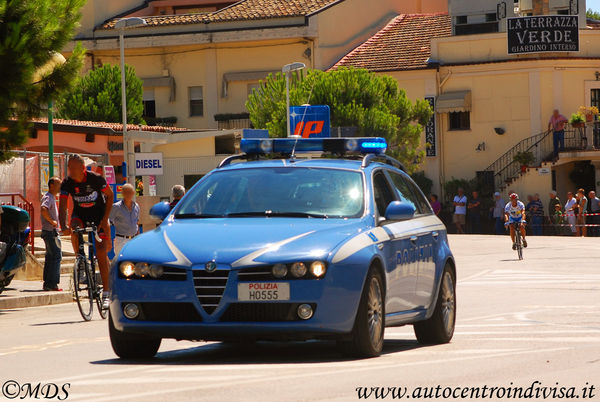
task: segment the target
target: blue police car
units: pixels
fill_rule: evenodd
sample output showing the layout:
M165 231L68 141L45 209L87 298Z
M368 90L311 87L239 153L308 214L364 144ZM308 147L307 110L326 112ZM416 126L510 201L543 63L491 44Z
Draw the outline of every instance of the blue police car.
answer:
M154 206L151 214L165 219L160 226L133 239L122 250L113 267L109 330L113 351L122 358L142 358L155 356L162 338L209 341L334 339L343 351L357 356L378 356L382 350L385 327L412 324L417 338L421 343L447 343L453 337L456 308L456 268L447 240L446 228L433 212L422 192L404 171L400 163L384 154L387 145L382 138L329 138L325 139L242 139L241 148L244 153L230 157L199 181L170 212L166 203ZM327 158L297 157L304 152L326 152Z

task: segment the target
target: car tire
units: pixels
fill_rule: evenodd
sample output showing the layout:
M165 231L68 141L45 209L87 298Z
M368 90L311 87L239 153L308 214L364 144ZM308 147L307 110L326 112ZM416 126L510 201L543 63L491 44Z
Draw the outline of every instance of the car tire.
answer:
M446 266L442 274L442 279L433 315L428 319L414 324L414 331L419 343L424 344L441 344L450 342L453 336L454 332L456 317L456 285L455 274L449 265Z
M376 268L371 267L368 274L363 288L360 302L352 331L350 340L341 340L337 342L338 348L342 353L358 357L375 357L381 354L383 346L385 327L385 290L381 275Z
M145 359L154 357L159 349L161 342L161 338L152 338L139 335L127 334L117 330L114 325L111 314L109 313L108 321L109 323L109 336L114 353L121 358L132 359Z

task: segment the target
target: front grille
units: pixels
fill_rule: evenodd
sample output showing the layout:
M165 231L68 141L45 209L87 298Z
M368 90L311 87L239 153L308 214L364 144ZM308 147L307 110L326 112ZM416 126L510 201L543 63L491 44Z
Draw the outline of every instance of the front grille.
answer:
M271 270L273 266L262 266L260 267L246 268L238 271L238 279L241 281L260 281L281 280L274 277Z
M163 266L163 274L159 279L163 280L176 281L185 281L187 278L187 271L184 269L171 267Z
M147 321L189 322L198 322L202 321L202 317L196 309L194 305L190 303L172 303L150 302L139 303L141 312L138 320Z
M231 303L220 319L223 322L262 322L285 321L296 321L301 319L297 315L296 311L300 303ZM316 310L316 304L311 304L314 310Z
M197 296L206 313L212 314L219 304L226 287L229 273L229 270L217 270L211 273L207 272L204 270L194 270L193 273L194 285Z

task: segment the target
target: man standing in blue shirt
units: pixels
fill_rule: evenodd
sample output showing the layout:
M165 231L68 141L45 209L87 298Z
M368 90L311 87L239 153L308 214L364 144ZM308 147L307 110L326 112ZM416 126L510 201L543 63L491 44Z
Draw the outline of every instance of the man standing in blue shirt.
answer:
M138 233L138 226L140 211L139 205L134 201L135 191L134 186L128 183L122 186L123 199L113 204L110 215L110 220L115 229L114 251L116 257L124 245Z
M41 236L45 244L45 257L43 273L43 290L52 291L63 291L58 286L60 279L60 267L62 258L61 243L58 233L59 219L56 197L60 191L61 185L61 181L58 177L53 177L48 180L48 191L43 197L41 201L42 231Z

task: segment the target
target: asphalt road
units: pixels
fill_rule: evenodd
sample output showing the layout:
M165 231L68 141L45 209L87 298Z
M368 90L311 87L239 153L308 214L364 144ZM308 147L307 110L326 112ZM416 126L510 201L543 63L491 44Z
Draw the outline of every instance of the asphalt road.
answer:
M524 261L518 261L506 237L452 235L450 240L458 265L458 312L456 333L451 344L424 347L417 344L411 327L387 329L383 355L377 359L354 360L340 357L331 342L267 343L240 345L164 341L156 359L148 364L116 360L109 343L106 322L98 319L88 323L82 322L75 304L0 311L0 383L11 392L11 379L23 384L52 383L66 388L69 400L115 401L120 400L178 400L347 401L358 400L357 387L407 387L409 395L423 387L440 387L440 400L445 387L522 387L526 390L536 380L549 387L575 387L572 391L583 399L583 387L594 385L595 400L600 397L600 238L530 237Z

